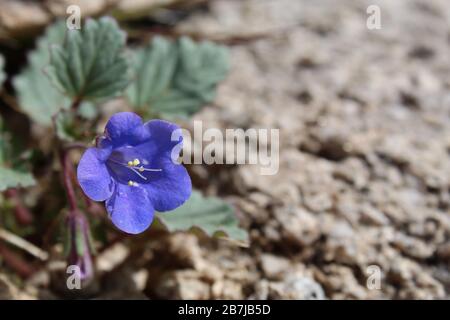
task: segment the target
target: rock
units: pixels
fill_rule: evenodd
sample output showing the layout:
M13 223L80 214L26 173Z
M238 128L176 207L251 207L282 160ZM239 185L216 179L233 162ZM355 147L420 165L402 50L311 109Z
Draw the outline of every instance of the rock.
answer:
M400 287L397 293L397 298L402 299L442 299L445 295L445 290L443 286L427 272L424 272L420 265L408 259L397 257L393 263L387 275L388 281Z
M274 211L276 219L279 221L281 230L280 231L282 238L290 242L300 246L306 246L311 245L320 237L320 229L318 219L311 213L304 209L292 207L282 207Z
M367 299L369 295L365 288L360 285L354 275L351 269L347 267L332 264L326 266L321 270L316 270L316 276L318 281L323 287L326 292L330 292L329 298L334 299Z
M288 259L270 254L262 254L260 257L261 268L265 276L269 279L274 280L278 279L283 278L288 271L290 267L290 263Z
M222 281L218 281L214 283L211 289L211 299L231 299L235 300L240 299L244 299L245 296L243 290L242 285L237 282L228 280L224 280Z
M420 240L416 238L410 237L406 235L401 233L397 233L397 234L393 240L393 244L398 247L401 252L406 255L418 259L426 259L430 257L434 254L435 250L434 246L431 246Z
M439 245L437 249L437 255L441 260L446 261L450 261L450 243L444 243L440 245Z
M0 299L3 300L12 300L17 293L17 288L15 288L11 282L7 279L5 275L1 274L0 275Z
M26 34L30 33L35 27L42 27L50 22L51 18L47 11L43 7L36 3L27 3L20 1L14 1L8 0L0 3L0 38L6 37L6 35L25 33ZM29 16L33 17L31 20Z
M384 226L389 224L389 220L384 213L379 210L376 208L370 205L366 204L367 205L362 205L360 215L361 213L361 222L364 223L372 225L380 226Z
M102 272L106 272L111 271L116 267L125 261L130 251L128 247L122 243L117 243L101 253L96 260L96 264L98 271Z
M268 299L281 299L304 300L321 300L325 299L325 295L321 285L312 279L308 277L292 274L294 275L289 275L281 282L269 283L269 288Z
M112 299L118 299L145 300L149 298L141 291L145 285L136 280L140 277L136 278L136 272L129 266L120 266L105 275L102 280L102 287L101 294L95 297L95 299L103 299L107 300Z
M160 280L156 283L151 283L149 288L152 288L152 295L159 299L163 299L204 300L210 298L210 286L198 278L198 273L190 270L184 271L176 271L164 273Z
M0 300L32 300L36 299L36 297L20 289L9 280L6 274L4 274L0 273Z
M201 263L203 259L201 250L198 243L197 237L191 234L179 233L173 235L169 237L168 245L166 249L170 255L171 254L173 259L176 259L175 263L181 267L187 267L198 268Z
M369 171L364 163L360 159L354 158L348 158L338 165L336 169L334 176L345 181L352 184L356 189L360 189L365 187L369 181L370 175Z
M141 17L148 14L152 10L166 6L172 6L181 1L177 0L101 0L94 1L84 0L49 0L44 3L37 1L26 1L4 0L0 5L0 39L5 38L11 40L16 35L24 36L30 33L34 34L36 30L41 28L58 18L64 18L67 14L66 10L68 6L73 5L79 6L83 17L94 16L100 16L109 12L109 10L114 9L114 14L122 19L126 18ZM183 1L184 5L198 3L200 0L192 0L190 1Z

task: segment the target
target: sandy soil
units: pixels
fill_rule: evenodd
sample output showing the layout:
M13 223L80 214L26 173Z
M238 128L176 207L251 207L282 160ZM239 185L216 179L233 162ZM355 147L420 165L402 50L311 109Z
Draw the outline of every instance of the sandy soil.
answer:
M162 298L201 299L224 298L293 299L450 298L450 75L450 4L444 0L424 1L280 0L220 0L211 2L209 11L200 12L177 25L177 31L231 44L232 70L226 81L220 85L218 96L213 106L206 108L195 116L211 127L228 128L280 128L280 170L276 176L261 176L257 166L191 166L190 171L195 185L208 194L218 194L235 205L242 225L251 235L250 248L242 248L226 241L214 241L189 234L162 235L159 241L148 244L132 262L121 263L121 257L126 255L127 247L119 243L97 259L104 278L92 295L98 298ZM375 3L381 7L381 30L366 29L366 7ZM371 289L366 285L373 269L381 271L380 289ZM55 297L55 291L35 291L29 289L26 294ZM46 281L36 276L27 286L35 287Z

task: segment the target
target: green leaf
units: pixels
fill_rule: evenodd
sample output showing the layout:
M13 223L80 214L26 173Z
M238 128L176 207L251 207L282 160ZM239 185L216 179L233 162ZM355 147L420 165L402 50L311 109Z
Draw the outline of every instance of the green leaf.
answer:
M156 100L171 89L171 84L176 66L177 58L177 50L175 45L161 37L155 37L150 44L150 45L143 49L137 49L133 57L133 69L135 80L128 89L127 94L130 101L135 107L144 107Z
M68 30L63 46L57 45L51 47L51 64L48 69L49 75L55 85L73 99L100 99L115 96L129 84L128 69L128 62L124 54L126 35L112 18L104 17L98 20L88 19L84 26L81 30Z
M228 55L228 51L225 47L214 44L215 43L205 41L197 44L187 37L182 37L178 42L180 59L179 66L179 70L175 79L175 86L182 91L187 92L200 97L209 103L213 97L214 88L216 84L225 78L229 68Z
M224 47L208 42L195 43L188 38L184 37L174 43L160 37L155 37L146 49L134 51L133 67L135 75L134 81L127 90L127 96L130 103L135 108L168 118L188 117L196 112L204 105L212 101L215 96L216 86L225 76L229 68L228 59L228 50Z
M0 116L0 167L6 165L8 160L14 152L12 144L12 135L8 132L5 129L4 122L2 118Z
M86 120L93 120L98 116L99 112L99 111L93 103L86 101L87 102L82 102L77 111L78 115L82 118Z
M194 228L198 228L204 231L207 235L212 236L216 235L221 236L225 234L230 238L239 241L247 241L248 237L247 232L239 227L237 218L235 217L233 208L228 204L216 197L203 197L199 191L194 191L188 201L180 207L173 211L165 213L157 213L157 218L170 232L177 231L186 231Z
M60 21L47 28L45 33L37 42L36 49L31 52L28 56L28 66L17 76L13 80L13 85L16 91L21 110L29 116L34 121L45 126L50 126L52 117L60 110L68 107L71 101L54 87L44 72L44 68L49 65L50 59L49 49L51 45L63 42L66 28L64 22Z
M72 113L68 112L60 112L56 117L55 122L56 134L60 140L70 142L72 142L76 140L76 134L73 129L73 123L74 117Z
M77 116L82 119L87 120L93 120L98 114L98 110L93 103L89 102L82 102L78 108L76 114L70 110L63 110L56 115L55 119L56 133L59 139L64 141L71 142L79 140L83 140L83 134L87 129L86 125L90 122L83 121L79 122Z
M199 110L204 104L204 100L195 96L187 94L182 91L174 90L170 92L161 96L150 103L150 111L154 113L159 114L168 119L187 118L188 116L193 114Z
M30 153L18 150L19 142L4 128L4 124L2 118L0 118L0 192L9 188L20 187L26 187L34 185L35 181L32 175L24 170L26 170L27 159Z
M6 78L6 74L4 72L4 59L2 55L0 55L0 92L4 81Z
M30 173L23 172L0 166L0 191L6 190L10 188L19 187L28 187L34 185L35 181L33 177Z

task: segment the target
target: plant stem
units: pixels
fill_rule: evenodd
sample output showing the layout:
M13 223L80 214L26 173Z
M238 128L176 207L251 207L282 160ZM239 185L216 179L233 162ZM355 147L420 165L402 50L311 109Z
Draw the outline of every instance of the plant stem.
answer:
M76 97L73 101L71 105L70 110L76 111L81 103L82 99L78 97Z
M17 112L21 112L17 101L14 96L11 95L6 92L6 90L2 90L4 91L0 91L0 96L5 103L7 105L12 109Z
M48 259L49 254L38 247L24 239L6 230L7 229L0 228L0 238L9 243L28 252L30 254L44 261Z
M5 191L5 194L7 198L11 199L14 205L14 212L17 222L23 225L28 225L32 223L33 221L33 216L26 206L25 206L21 200L20 195L17 189L13 188L14 189L9 189Z
M85 149L89 147L87 144L80 142L72 142L74 143L69 143L64 145L64 149L65 151L69 151L73 149Z
M63 150L61 153L60 158L63 174L64 186L66 190L67 196L69 201L70 209L71 214L73 214L76 210L77 212L77 207L76 194L72 183L71 176L71 168L72 164L71 164L68 151Z
M21 257L11 250L5 245L2 243L0 243L0 255L4 260L7 265L18 273L21 277L26 278L32 275L35 271L34 267L29 264Z

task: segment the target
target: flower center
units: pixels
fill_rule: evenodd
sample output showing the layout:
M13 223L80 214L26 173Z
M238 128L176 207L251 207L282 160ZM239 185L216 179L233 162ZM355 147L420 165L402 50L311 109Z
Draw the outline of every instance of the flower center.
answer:
M123 154L113 153L107 161L108 165L110 169L116 176L118 180L131 186L137 187L141 183L146 183L149 178L148 172L161 172L163 169L151 168L148 167L149 163L147 160L143 159L134 158L133 160L126 161Z

